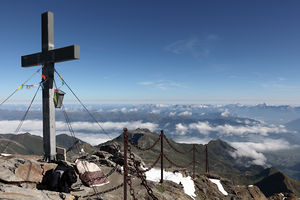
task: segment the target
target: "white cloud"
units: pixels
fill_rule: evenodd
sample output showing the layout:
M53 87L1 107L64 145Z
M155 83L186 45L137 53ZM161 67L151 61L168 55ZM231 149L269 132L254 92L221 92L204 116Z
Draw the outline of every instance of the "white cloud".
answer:
M268 134L273 133L283 133L287 132L287 131L284 126L280 125L281 126L273 126L275 125L267 126L257 124L252 126L247 125L245 126L237 126L229 125L229 124L213 126L214 125L209 124L209 122L199 122L197 123L192 123L188 125L188 128L197 130L200 134L206 135L210 133L211 132L218 132L218 133L226 136L239 135L239 136L246 135L250 133L257 134L264 136L268 136Z
M236 143L234 144L230 143L233 147L237 149L237 151L231 152L229 152L233 158L244 157L249 157L253 159L254 160L250 163L252 164L265 166L263 165L266 165L267 158L262 154L264 153L260 153L253 149L248 146L245 146L241 143Z
M154 83L150 81L146 81L144 82L139 82L140 85L152 85Z
M221 113L221 116L226 117L228 117L230 113L228 109L225 109L225 111Z
M138 110L138 108L133 108L129 109L129 112L137 112Z
M155 106L159 108L169 108L171 106L167 104L156 104Z
M220 37L216 35L212 34L200 39L197 37L193 37L188 39L182 40L178 40L166 46L165 49L166 50L175 54L181 54L188 53L194 56L195 57L204 57L210 55L212 51L214 46L214 42L220 40Z
M158 114L160 113L160 110L156 109L153 110L149 113Z
M181 135L185 135L188 129L187 127L180 123L178 124L176 124L176 128L175 129L177 134Z
M97 123L89 122L72 122L71 125L75 133L75 136L79 138L92 143L92 144L97 143L100 141L108 140L110 138L105 135L98 125ZM158 128L158 124L148 122L136 121L129 121L125 122L104 122L100 123L101 125L111 137L111 138L119 134L121 134L124 127L128 128L130 130L134 130L138 128L146 128L152 131L156 130ZM34 135L42 136L43 129L42 126L42 120L25 120L19 133L28 132ZM3 134L10 133L14 133L20 121L16 120L7 120L3 121L0 121L0 133ZM61 121L56 121L56 133L59 134L65 133L69 133L66 123Z
M212 130L213 132L213 126L212 128L208 122L199 122L197 123L191 123L189 126L190 129L195 129L199 131L199 133L203 134L204 135L208 135Z
M193 112L185 111L178 114L180 116L191 116L193 114L191 113Z
M176 114L176 112L171 112L170 111L169 116L175 116Z
M195 137L189 137L179 136L175 138L174 137L174 141L178 142L176 143L181 143L196 144L209 144L207 143L213 139L207 137L203 138Z
M183 88L187 88L184 84L180 83L170 80L158 80L156 81L152 81L140 82L137 84L150 87L155 89L164 90L172 89ZM159 104L157 105L161 105L165 107L169 105L165 105Z
M122 107L120 111L124 113L128 112L127 111L127 109L128 108L124 107L123 108Z
M281 150L294 148L299 146L295 145L291 145L288 141L281 139L263 139L262 142L229 142L231 146L232 146L238 150L234 152L230 152L231 156L235 158L242 157L249 157L253 159L252 163L258 165L266 165L267 160L263 153L264 152L276 151Z

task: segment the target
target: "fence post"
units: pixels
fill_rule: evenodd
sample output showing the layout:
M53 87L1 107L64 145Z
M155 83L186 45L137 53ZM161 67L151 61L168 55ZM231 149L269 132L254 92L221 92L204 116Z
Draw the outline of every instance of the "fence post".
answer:
M161 141L161 178L160 183L163 183L163 172L164 166L163 162L164 158L164 148L163 144L164 136L164 132L165 131L161 130L161 135L160 133Z
M195 179L195 164L196 162L195 157L196 147L194 143L193 145L193 179Z
M127 185L128 169L127 159L128 143L128 137L127 128L124 128L123 131L124 131L123 134L124 150L124 164L123 168L124 172L124 179L123 183L124 191L124 200L127 200Z
M208 147L206 144L205 146L206 160L206 173L209 173L208 162Z

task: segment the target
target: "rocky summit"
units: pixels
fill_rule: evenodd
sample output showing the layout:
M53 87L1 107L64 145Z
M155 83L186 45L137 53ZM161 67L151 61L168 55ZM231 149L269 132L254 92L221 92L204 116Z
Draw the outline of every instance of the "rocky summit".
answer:
M51 191L48 188L45 181L47 174L57 167L57 163L44 163L40 155L26 155L2 153L0 157L0 199L21 200L83 199L124 200L123 191L123 168L124 162L122 140L122 136L112 141L94 147L85 143L75 142L74 146L70 146L67 154L68 160L65 164L75 169L77 180L70 188L70 193ZM138 154L136 149L133 153L135 160L127 159L130 173L131 184L127 186L128 190L127 195L128 199L133 199L130 194L134 194L135 198L139 200L145 199L174 200L200 200L204 199L219 200L265 200L298 199L294 190L279 190L277 191L265 189L266 185L273 181L279 181L274 170L266 170L258 174L256 178L260 180L255 184L245 184L237 183L236 179L231 179L223 176L217 170L218 168L212 167L210 173L201 172L202 168L198 169L194 181L191 177L191 169L186 169L167 166L163 172L167 174L163 183L153 177L149 177L151 171L144 173L143 170L150 165L155 158L153 155L158 152L155 148L153 153L147 154ZM99 167L108 180L105 184L94 186L88 186L83 180L83 176L78 174L75 163L76 159L93 163ZM158 135L146 129L139 129L130 132L133 138L137 137L136 144L144 147L151 144ZM220 155L219 166L223 157L227 157L226 152L233 150L228 144L221 141L215 141L210 143L210 154L214 156ZM178 144L173 141L170 142L179 149L188 149L186 144ZM141 173L133 171L136 165ZM154 169L160 172L158 164ZM243 170L240 169L238 176L241 176ZM169 177L181 177L181 179L173 179ZM228 163L224 162L224 166L228 167ZM253 170L248 169L247 172L253 172ZM287 186L291 182L284 182ZM171 158L176 161L175 155ZM65 135L63 140L67 141ZM214 166L212 160L210 165ZM211 145L218 145L218 148ZM22 144L25 148L27 144ZM170 153L170 149L165 152ZM22 143L19 139L18 143Z

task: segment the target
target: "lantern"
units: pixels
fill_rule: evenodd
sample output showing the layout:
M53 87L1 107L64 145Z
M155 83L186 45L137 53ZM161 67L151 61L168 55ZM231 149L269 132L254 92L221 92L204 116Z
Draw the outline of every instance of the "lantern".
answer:
M54 92L54 100L55 108L61 108L61 107L65 93L63 91L56 89Z

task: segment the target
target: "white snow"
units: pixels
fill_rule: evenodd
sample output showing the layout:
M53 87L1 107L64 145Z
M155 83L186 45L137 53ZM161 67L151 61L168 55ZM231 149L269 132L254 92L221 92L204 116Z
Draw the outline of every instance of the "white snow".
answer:
M13 154L1 153L1 156L7 157L12 155Z
M190 176L185 177L184 178L182 174L178 172L174 173L172 172L168 172L164 170L163 172L163 176L164 180L169 180L174 182L178 184L181 182L184 188L184 192L192 198L194 199L196 197L195 192L195 187L194 182ZM156 168L154 168L146 172L146 179L149 180L157 182L159 182L161 177L161 170Z
M209 179L210 181L217 185L218 188L221 193L225 195L229 195L228 194L223 187L220 181L221 180L215 179Z

